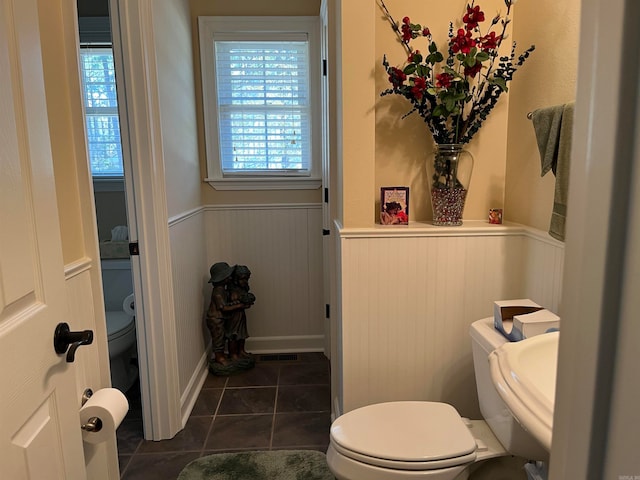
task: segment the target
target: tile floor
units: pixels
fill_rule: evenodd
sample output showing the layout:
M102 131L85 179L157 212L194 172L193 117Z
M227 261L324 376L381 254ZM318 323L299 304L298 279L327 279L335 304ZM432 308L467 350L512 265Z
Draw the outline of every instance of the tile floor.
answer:
M121 476L122 480L174 480L185 465L198 457L214 453L248 450L313 449L326 452L329 441L330 413L330 385L329 362L322 353L300 353L295 360L287 359L290 355L257 355L256 366L251 370L228 377L217 377L209 374L185 428L172 439L156 442L143 440L140 401L135 392L129 393L131 410L117 431Z

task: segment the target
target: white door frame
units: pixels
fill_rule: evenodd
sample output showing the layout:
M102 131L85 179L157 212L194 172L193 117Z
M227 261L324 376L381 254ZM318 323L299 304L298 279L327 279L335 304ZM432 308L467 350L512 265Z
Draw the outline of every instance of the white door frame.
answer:
M123 0L110 0L110 15L121 127L130 240L139 244L140 256L132 256L132 272L136 302L136 323L138 342L138 354L145 440L169 439L182 429L176 334L167 204L166 200L163 150L155 53L152 0L129 1Z
M638 54L640 10L637 0L582 0L580 50L567 223L563 296L560 312L563 322L561 330L551 459L550 479L637 478L640 474L640 459L637 454L637 435L640 427L637 341L640 335L638 282L640 278L640 72L640 59Z
M331 176L330 165L330 123L329 108L330 104L329 97L329 27L328 8L326 0L321 0L320 19L321 59L323 63L321 83L321 88L322 156L322 202L323 218L322 222L323 234L322 248L323 268L323 300L325 304L324 337L324 353L331 361L332 355L332 340L330 306L331 307L330 293L332 272L331 267L332 263L331 248L332 239L331 235L332 231L331 213L330 180Z
M323 205L323 228L330 230L330 235L323 237L324 299L330 306L329 317L325 323L325 331L327 354L331 361L332 369L331 388L332 395L331 404L332 417L336 418L341 415L342 356L340 334L337 323L340 315L340 303L338 295L338 262L339 256L336 230L337 206L341 200L338 181L337 148L337 102L336 71L338 54L336 50L338 43L336 31L336 6L334 0L322 0L320 9L321 25L321 39L327 74L323 81L323 149L323 186L329 189L328 202Z

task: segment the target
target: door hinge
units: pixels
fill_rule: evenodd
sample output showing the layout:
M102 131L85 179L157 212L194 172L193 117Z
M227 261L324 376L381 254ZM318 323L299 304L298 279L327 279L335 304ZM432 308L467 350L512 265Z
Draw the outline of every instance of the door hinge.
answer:
M139 246L138 242L130 242L129 245L129 254L133 256L134 255L139 255Z
M328 60L324 59L322 61L322 74L323 76L327 76L327 61Z
M328 187L325 187L324 190L324 203L329 203L329 191Z
M329 304L325 304L325 318L330 318L330 306Z

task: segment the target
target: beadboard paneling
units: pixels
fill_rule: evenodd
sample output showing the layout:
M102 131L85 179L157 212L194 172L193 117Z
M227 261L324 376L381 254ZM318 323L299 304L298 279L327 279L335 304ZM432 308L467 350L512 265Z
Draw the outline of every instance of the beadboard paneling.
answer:
M533 300L539 304L557 313L559 309L562 289L562 281L564 261L564 247L562 243L553 239L546 234L541 235L536 231L532 230L524 237L524 249L523 254L525 261L524 274L525 272L524 285L525 297Z
M108 377L108 355L106 323L104 319L104 314L96 312L96 308L102 307L102 300L94 298L92 287L92 274L98 279L97 267L92 259L84 257L70 264L65 265L65 287L68 309L68 322L72 330L84 330L88 329L94 331L94 340L92 344L80 347L76 353L75 361L71 367L75 370L78 405L79 409L81 396L86 388L90 388L94 391L110 386L110 381ZM87 478L98 480L109 480L117 470L117 464L106 468L104 458L114 458L117 453L115 434L112 439L95 445L85 444Z
M250 337L247 341L247 348L255 352L284 351L322 351L324 339L323 322L324 310L322 296L322 212L320 204L306 205L238 205L207 207L205 215L206 243L208 266L220 261L227 261L230 265L239 264L247 265L252 272L250 286L257 299L255 305L246 312Z
M190 409L194 400L193 395L197 396L202 370L206 368L205 356L208 340L204 325L204 309L206 305L206 298L210 292L207 287L209 275L205 252L204 227L204 211L200 209L178 219L170 220L169 229L171 248L174 306L175 304L176 333L178 357L179 384L183 410Z
M458 230L458 235L448 230L408 229L394 234L379 228L364 232L346 230L340 231L341 271L341 314L338 320L342 376L343 412L375 402L412 399L449 402L464 415L479 419L469 333L469 326L473 321L492 315L493 300L529 297L554 310L559 302L559 280L561 276L562 248L537 236L532 236L523 228L481 229Z
M76 264L65 266L65 287L68 306L68 319L65 320L74 331L87 330L94 331L94 343L79 348L76 357L79 361L75 362L76 379L79 397L86 387L96 390L106 386L101 384L100 377L99 350L101 342L105 342L106 334L106 323L96 321L97 314L94 308L95 300L92 293L91 282L91 272L92 264L90 259L86 258Z

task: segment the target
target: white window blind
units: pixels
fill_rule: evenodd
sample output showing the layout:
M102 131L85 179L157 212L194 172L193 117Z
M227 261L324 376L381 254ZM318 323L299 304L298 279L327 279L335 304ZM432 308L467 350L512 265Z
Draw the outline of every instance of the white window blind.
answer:
M89 155L92 175L96 177L123 177L123 167L119 121L117 103L114 62L111 48L107 47L82 48L80 52L82 82Z
M223 175L230 175L247 173L309 175L311 166L311 151L308 41L304 35L296 35L297 40L260 41L215 40L214 44L219 136L219 148Z
M321 186L321 160L322 154L320 30L319 16L199 16L198 20L207 170L206 181L217 190L240 190L315 189Z

